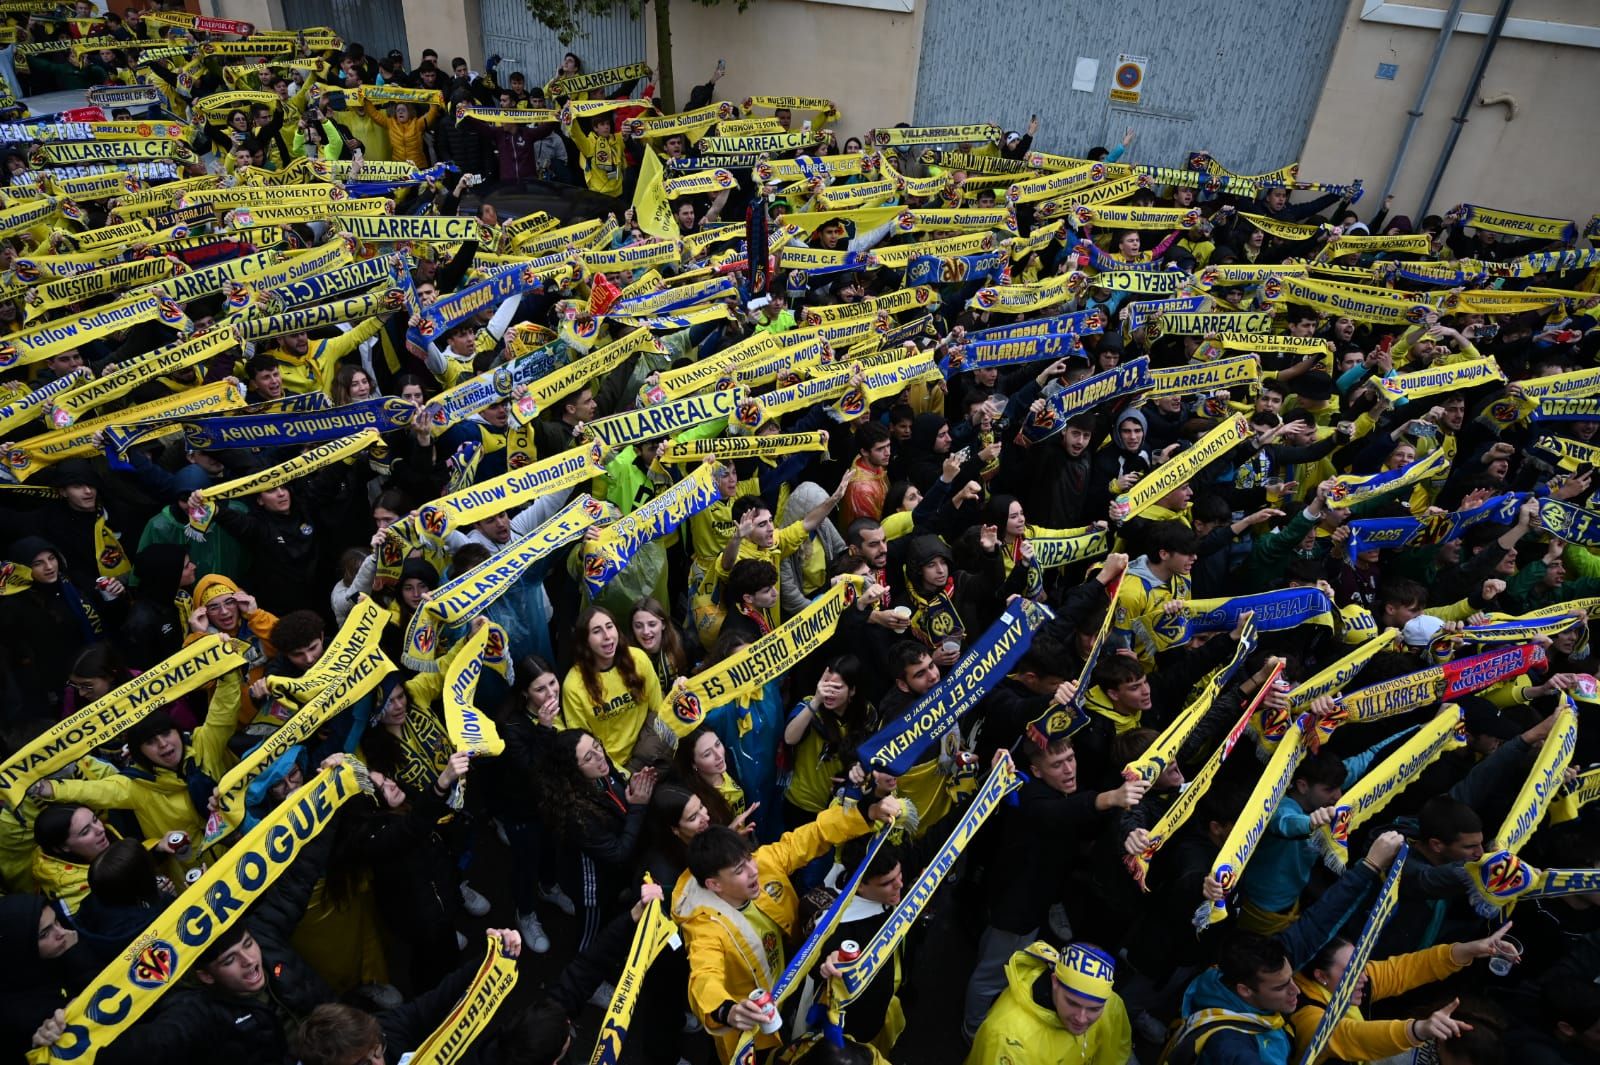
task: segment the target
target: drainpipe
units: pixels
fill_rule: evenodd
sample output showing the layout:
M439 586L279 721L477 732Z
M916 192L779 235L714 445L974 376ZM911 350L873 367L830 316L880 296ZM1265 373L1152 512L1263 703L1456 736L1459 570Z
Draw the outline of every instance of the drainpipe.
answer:
M1492 23L1448 133L1446 141L1422 197L1419 209L1413 217L1419 222L1426 215L1458 141L1470 107L1476 98L1488 64L1500 38L1514 0L1500 0Z
M1380 206L1392 191L1406 157L1416 128L1422 116L1441 62L1456 29L1463 0L1452 0L1445 17L1414 105L1408 112L1408 117L1390 169L1377 199Z

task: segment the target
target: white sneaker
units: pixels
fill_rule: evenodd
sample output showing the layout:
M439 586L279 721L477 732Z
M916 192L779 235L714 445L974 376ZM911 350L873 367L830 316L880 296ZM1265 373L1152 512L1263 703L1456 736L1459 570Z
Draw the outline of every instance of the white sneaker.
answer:
M467 936L457 931L455 934L458 947L458 950L465 950L468 944Z
M604 1009L608 1007L616 989L611 982L603 982L588 999L589 1003Z
M490 909L490 903L486 898L472 888L467 882L463 881L458 885L464 910L471 916L480 917L487 915Z
M518 926L523 942L532 952L541 954L546 953L550 949L551 943L535 913L529 913L518 917Z
M558 884L548 889L541 886L536 890L539 898L555 906L565 914L569 916L575 916L575 905Z

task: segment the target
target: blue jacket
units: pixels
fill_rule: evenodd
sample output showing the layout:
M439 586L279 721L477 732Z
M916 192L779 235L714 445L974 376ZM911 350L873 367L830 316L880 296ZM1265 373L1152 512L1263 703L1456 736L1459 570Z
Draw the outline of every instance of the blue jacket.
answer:
M1280 800L1240 883L1240 894L1254 905L1274 913L1285 913L1292 907L1308 883L1318 855L1312 841L1313 831L1310 817L1293 797L1285 795ZM1344 760L1346 774L1342 787L1346 791L1360 779L1385 744L1380 744L1360 754Z
M1265 1014L1244 1001L1222 981L1219 971L1212 967L1195 978L1184 993L1183 1004L1187 1035L1199 1010L1225 1010L1242 1018L1208 1031L1197 1058L1175 1053L1171 1061L1193 1060L1204 1065L1289 1065L1293 1039L1282 1014ZM1353 912L1366 903L1369 891L1378 884L1378 875L1364 862L1357 862L1289 927L1275 937L1287 953L1291 970L1300 970L1336 933ZM1182 1047L1185 1035L1179 1035L1176 1046ZM1249 1019L1259 1017L1259 1027Z

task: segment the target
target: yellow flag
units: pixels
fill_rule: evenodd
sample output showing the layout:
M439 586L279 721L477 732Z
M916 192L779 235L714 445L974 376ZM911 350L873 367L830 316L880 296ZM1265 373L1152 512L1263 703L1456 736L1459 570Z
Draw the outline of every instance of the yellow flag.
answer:
M663 168L653 149L646 145L643 149L643 156L636 186L633 204L638 225L645 232L664 239L676 239L682 236L665 193Z

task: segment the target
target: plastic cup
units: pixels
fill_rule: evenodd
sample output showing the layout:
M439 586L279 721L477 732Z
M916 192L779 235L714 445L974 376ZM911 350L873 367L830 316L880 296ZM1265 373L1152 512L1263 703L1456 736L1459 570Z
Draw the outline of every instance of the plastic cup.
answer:
M1509 935L1502 938L1503 946L1511 948L1511 956L1497 954L1489 959L1488 966L1491 973L1498 977L1506 977L1511 973L1516 960L1520 958L1523 952L1522 943Z

